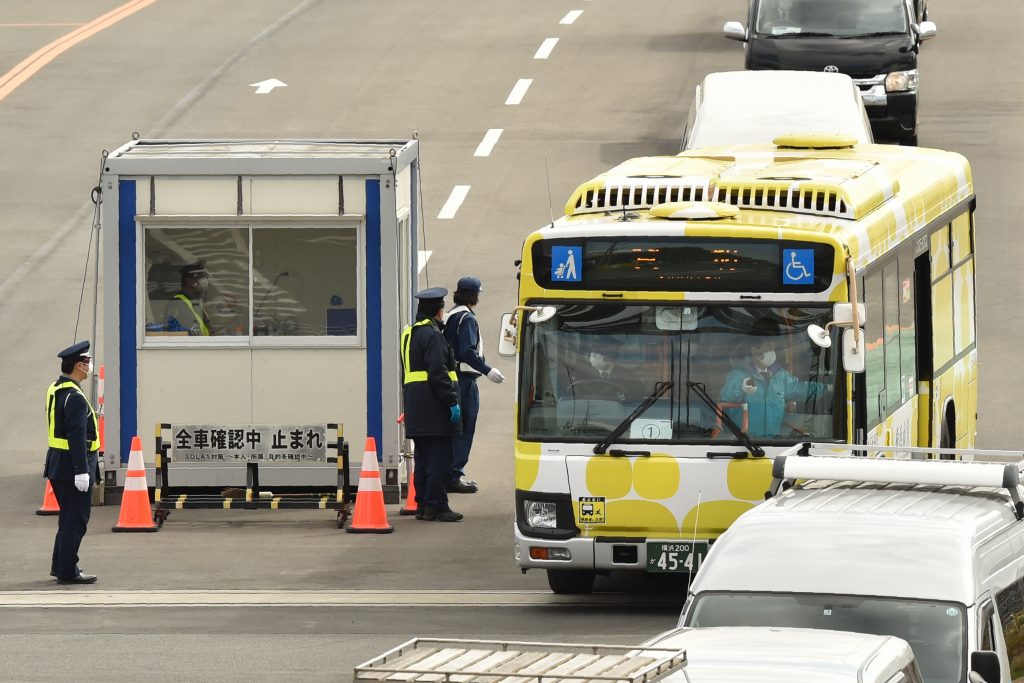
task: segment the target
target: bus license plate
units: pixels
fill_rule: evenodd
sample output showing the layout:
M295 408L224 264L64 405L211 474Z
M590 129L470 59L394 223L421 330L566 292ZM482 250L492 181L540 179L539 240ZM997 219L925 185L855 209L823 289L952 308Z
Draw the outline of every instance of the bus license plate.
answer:
M708 550L708 544L705 540L696 542L672 543L651 542L646 544L647 552L646 572L697 572Z

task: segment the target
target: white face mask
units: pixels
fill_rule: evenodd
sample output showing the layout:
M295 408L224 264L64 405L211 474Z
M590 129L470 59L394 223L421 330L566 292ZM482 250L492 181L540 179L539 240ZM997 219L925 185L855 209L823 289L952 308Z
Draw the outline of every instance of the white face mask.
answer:
M602 354L598 353L591 353L589 359L592 366L600 372L606 372L610 370L613 364Z
M768 368L776 362L776 355L775 351L767 351L762 354L760 361L763 367Z

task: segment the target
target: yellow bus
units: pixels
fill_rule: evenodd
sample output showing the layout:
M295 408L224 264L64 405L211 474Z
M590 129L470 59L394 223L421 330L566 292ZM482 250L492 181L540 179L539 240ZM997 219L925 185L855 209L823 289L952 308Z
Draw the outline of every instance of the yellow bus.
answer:
M805 441L894 446L975 446L977 379L974 290L974 196L970 166L962 156L940 150L855 143L852 139L820 134L783 136L770 145L723 147L627 161L577 188L559 219L527 236L519 265L519 307L502 319L501 354L517 356L515 555L522 570L545 569L554 592L575 593L592 591L595 574L619 570L695 572L709 546L740 514L762 500L770 479L771 457L785 447Z

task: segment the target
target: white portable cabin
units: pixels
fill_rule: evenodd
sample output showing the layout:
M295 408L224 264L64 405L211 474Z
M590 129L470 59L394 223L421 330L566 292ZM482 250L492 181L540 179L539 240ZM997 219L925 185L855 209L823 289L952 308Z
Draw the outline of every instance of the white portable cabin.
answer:
M157 423L224 425L278 425L341 423L351 448L351 470L358 469L367 435L375 438L387 498L397 500L398 470L401 460L399 334L411 320L416 283L419 173L417 140L132 140L106 157L101 182L104 301L103 346L99 361L106 366L106 483L122 485L132 437L142 436L148 468L152 466L151 436ZM337 477L335 465L270 464L261 470L264 486L333 484ZM172 486L238 486L246 482L246 468L234 465L187 467L174 466ZM185 270L202 270L207 284L200 301L184 304ZM188 314L198 308L209 321L203 330Z

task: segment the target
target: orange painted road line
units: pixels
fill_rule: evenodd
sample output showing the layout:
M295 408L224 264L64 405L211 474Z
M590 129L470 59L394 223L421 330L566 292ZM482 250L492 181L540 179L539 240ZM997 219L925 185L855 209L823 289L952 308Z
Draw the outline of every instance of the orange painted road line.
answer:
M79 43L152 4L158 0L132 0L83 25L41 48L0 77L0 102L40 70L59 56Z

